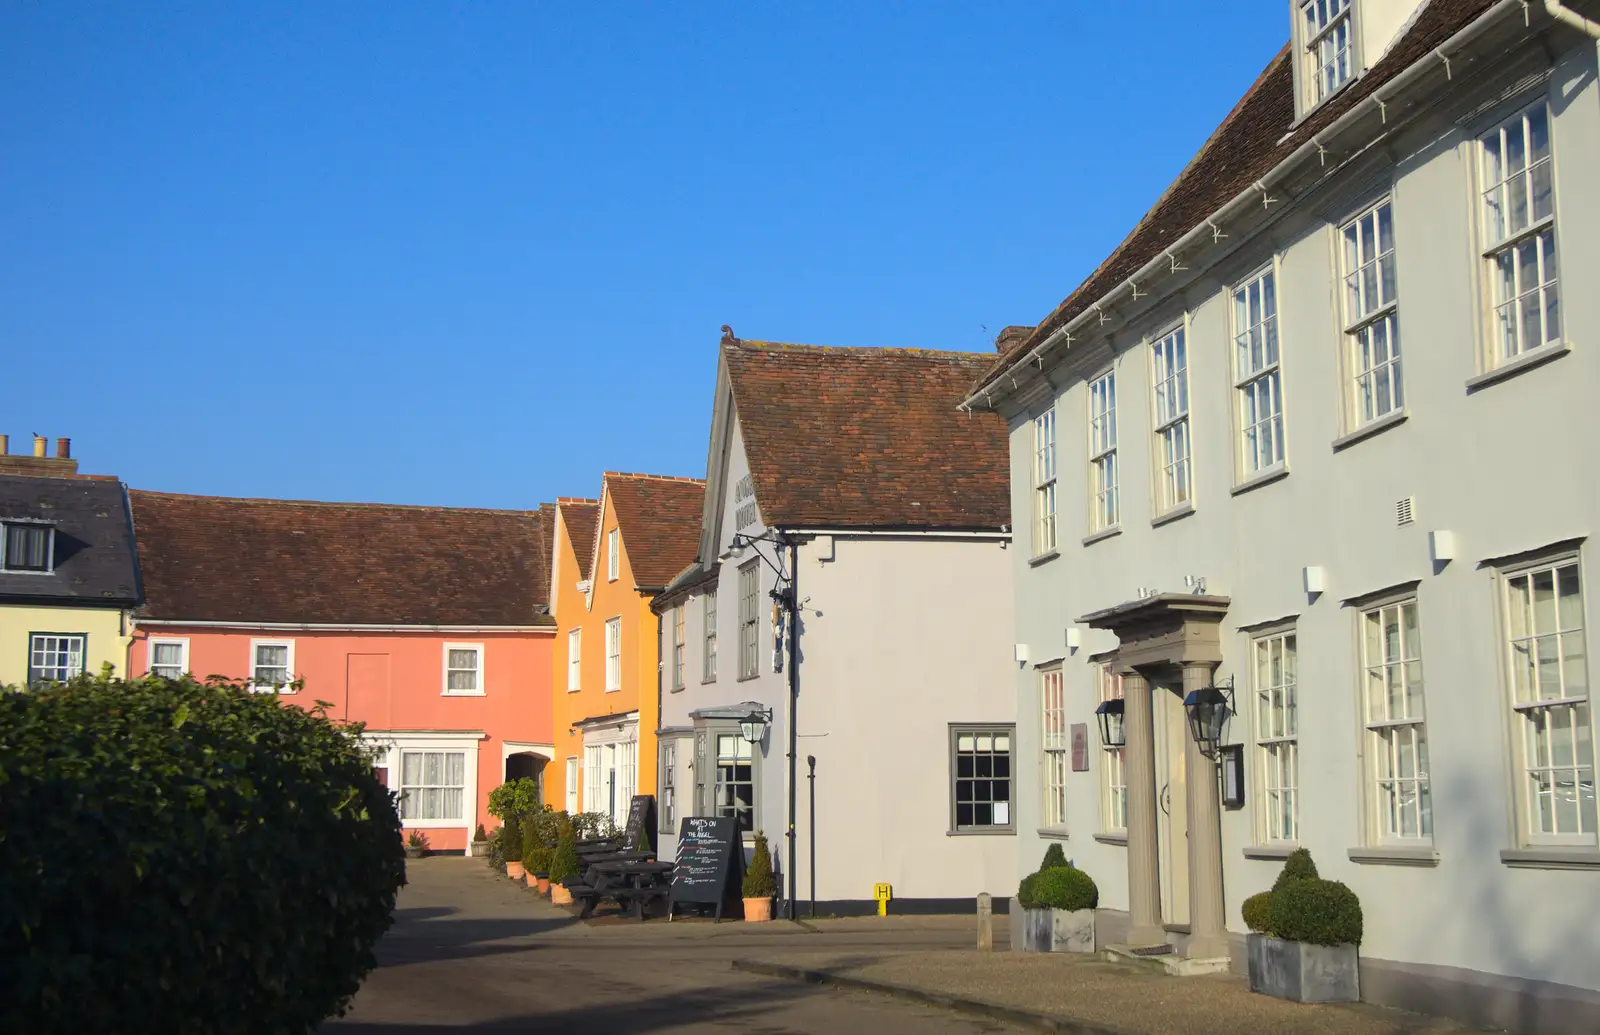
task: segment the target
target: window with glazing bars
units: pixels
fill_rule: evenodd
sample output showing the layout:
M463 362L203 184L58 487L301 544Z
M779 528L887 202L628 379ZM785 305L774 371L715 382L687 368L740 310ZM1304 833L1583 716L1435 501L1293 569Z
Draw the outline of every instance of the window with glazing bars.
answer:
M187 640L151 640L150 645L150 673L155 676L167 679L180 679L187 670Z
M622 667L620 615L607 620L605 624L606 658L605 687L607 691L619 690L621 686Z
M1542 103L1511 118L1481 138L1483 238L1490 285L1493 336L1491 366L1561 339L1554 201L1553 163L1548 106Z
M1257 757L1261 775L1260 822L1262 836L1265 841L1298 841L1298 798L1296 634L1289 632L1257 638L1253 643Z
M716 736L717 759L715 799L717 816L735 816L741 831L753 830L753 816L755 789L755 780L752 745L737 733L723 733Z
M739 597L739 666L740 678L751 678L758 674L759 583L757 562L753 561L741 567L738 575Z
M1099 531L1116 525L1119 520L1115 374L1112 370L1091 382L1089 392L1089 451L1091 482L1091 500L1090 531Z
M1039 672L1041 708L1043 783L1044 800L1042 814L1043 827L1057 828L1066 826L1066 784L1069 767L1069 743L1065 708L1062 669L1058 667Z
M44 572L51 570L54 529L45 525L18 523L8 523L0 526L4 534L0 542L0 568L10 571Z
M1319 104L1350 80L1354 72L1354 59L1351 17L1351 0L1306 0L1301 4L1302 24L1303 81L1305 88L1307 110Z
M703 612L703 629L704 641L703 664L703 681L709 682L715 680L717 675L717 594L714 589L704 597Z
M1415 599L1370 609L1362 614L1362 641L1368 745L1368 769L1372 785L1375 818L1374 831L1379 841L1432 838L1432 818L1427 741L1424 723L1423 684L1418 609Z
M1270 266L1234 289L1235 378L1240 410L1241 455L1243 474L1247 477L1282 463L1285 454L1279 342L1277 319L1275 274Z
M1392 202L1387 198L1349 220L1341 230L1345 290L1344 318L1353 394L1353 423L1358 426L1404 407L1397 313L1397 293Z
M32 634L29 645L29 683L50 682L65 682L85 672L85 652L86 636L82 634L50 634Z
M465 752L403 751L400 811L403 820L461 820L463 816L463 795L465 784Z
M1102 779L1102 827L1108 832L1125 831L1127 824L1127 789L1124 747L1102 745L1103 774ZM1110 662L1097 666L1100 701L1116 700L1124 697L1121 677L1115 674Z
M685 605L679 605L673 609L672 685L672 689L682 689L684 685L685 663Z
M1188 377L1185 328L1179 326L1152 344L1154 392L1154 415L1159 467L1158 478L1158 510L1165 513L1192 500Z
M1036 557L1057 548L1056 432L1054 408L1037 415L1032 422L1034 445L1034 527L1033 552Z
M952 829L956 831L978 831L1012 828L1011 795L1012 731L1010 727L952 727L950 736L953 758Z

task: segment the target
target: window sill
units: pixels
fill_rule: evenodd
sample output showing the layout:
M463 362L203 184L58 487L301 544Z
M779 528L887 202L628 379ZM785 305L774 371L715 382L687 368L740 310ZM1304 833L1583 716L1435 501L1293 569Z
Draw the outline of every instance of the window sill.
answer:
M1571 351L1570 342L1562 341L1537 348L1505 361L1492 369L1468 379L1466 383L1466 392L1471 394L1481 389L1563 356Z
M622 687L614 687L612 688L606 688L604 693L620 693Z
M669 687L668 690L669 693L680 693L687 688L683 685L673 687Z
M700 685L704 686L707 685L711 685L716 683L716 677L713 677L700 680Z
M441 696L448 697L482 697L486 696L485 691L481 690L474 691L450 690L441 691Z
M1054 549L1038 555L1029 560L1029 565L1035 567L1043 564L1055 559L1060 556L1059 549Z
M947 836L954 837L977 836L1015 836L1016 830L1014 826L979 829L955 829L947 831Z
M736 678L736 682L747 682L761 678L759 672L757 674L747 675L742 675Z
M1082 543L1083 546L1088 546L1097 542L1114 537L1121 534L1122 530L1119 524L1101 530L1083 538Z
M1236 485L1230 490L1232 495L1237 496L1285 478L1290 473L1286 465L1281 463L1272 467L1256 473Z
M1093 839L1100 843L1117 846L1126 847L1128 843L1127 833L1098 833L1093 835Z
M1429 867L1438 866L1439 854L1431 845L1417 846L1396 846L1357 847L1348 849L1347 855L1352 862L1360 864L1424 866Z
M1600 852L1593 848L1583 847L1568 848L1552 846L1502 850L1500 854L1501 862L1509 867L1520 868L1550 869L1600 870Z
M1336 453L1364 440L1407 421L1409 416L1408 410L1400 409L1374 419L1346 434L1332 441L1332 451Z
M1162 514L1152 519L1150 523L1152 527L1159 527L1191 515L1196 511L1192 502L1185 502Z
M1070 836L1068 829L1063 827L1045 827L1037 829L1036 834L1042 838L1053 840L1068 840Z
M1243 850L1243 856L1248 859L1277 860L1286 860L1299 846L1295 844L1281 843L1280 844L1258 845L1246 846Z

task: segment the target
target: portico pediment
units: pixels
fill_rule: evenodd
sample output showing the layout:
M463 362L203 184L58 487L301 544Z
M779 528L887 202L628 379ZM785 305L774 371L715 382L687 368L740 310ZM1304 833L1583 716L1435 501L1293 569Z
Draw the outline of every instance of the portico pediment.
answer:
M1228 597L1176 594L1158 594L1084 615L1078 620L1091 628L1108 630L1118 637L1119 643L1114 664L1118 674L1153 666L1178 666L1195 663L1219 664L1221 659L1220 625L1230 604Z

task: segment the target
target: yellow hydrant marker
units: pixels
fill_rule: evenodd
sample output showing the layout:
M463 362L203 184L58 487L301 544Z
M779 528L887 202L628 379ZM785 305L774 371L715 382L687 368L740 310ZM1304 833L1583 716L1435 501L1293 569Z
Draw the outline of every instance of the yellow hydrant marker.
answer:
M874 885L874 894L878 904L878 916L887 916L887 905L892 896L890 883L878 883Z

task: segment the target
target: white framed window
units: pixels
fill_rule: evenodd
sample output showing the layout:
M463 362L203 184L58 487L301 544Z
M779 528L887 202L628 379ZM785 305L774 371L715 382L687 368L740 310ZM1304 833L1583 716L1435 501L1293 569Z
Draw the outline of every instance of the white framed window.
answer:
M1500 124L1480 138L1482 201L1482 233L1492 309L1491 367L1562 338L1558 287L1552 147L1548 106L1541 102Z
M1127 825L1127 785L1124 747L1102 745L1101 810L1102 829L1109 833L1125 832ZM1122 679L1114 671L1110 662L1097 665L1098 695L1100 701L1123 699Z
M612 745L615 761L615 793L610 804L610 814L613 822L619 829L625 827L630 806L637 787L637 739L631 739Z
M252 639L250 644L251 670L250 681L251 689L260 692L292 692L288 685L294 680L294 640Z
M1119 520L1115 371L1109 371L1089 384L1089 450L1091 489L1090 531L1095 532L1115 526Z
M1034 485L1034 525L1033 552L1036 557L1057 549L1057 530L1056 441L1055 410L1051 408L1035 417L1032 422L1034 453L1033 477Z
M1597 835L1593 712L1591 707L1580 568L1576 555L1502 573L1511 694L1523 835L1529 843L1595 845Z
M1182 324L1152 343L1154 398L1154 421L1158 466L1157 502L1159 512L1168 512L1192 500L1191 448L1189 414L1189 385L1185 328Z
M756 788L756 769L753 756L753 747L739 732L720 732L715 735L716 756L715 815L736 817L741 832L752 831Z
M1261 791L1258 796L1260 837L1266 842L1298 842L1298 740L1296 655L1298 639L1292 630L1257 637L1252 643L1253 688L1256 699L1256 750Z
M683 689L685 677L685 606L681 604L673 609L672 627L673 631L673 641L671 662L672 666L672 681L671 685L673 689Z
M1404 407L1398 327L1394 231L1391 199L1385 198L1347 221L1340 229L1344 282L1344 322L1352 393L1351 413L1353 426L1360 426Z
M607 573L608 581L616 581L619 577L620 564L619 557L619 529L613 528L607 532Z
M1012 768L1014 727L1009 725L951 725L949 729L949 746L952 758L951 832L1003 833L1014 831L1012 808Z
M484 647L483 643L445 643L443 647L444 657L444 675L443 694L451 696L482 696L485 692L483 677Z
M149 642L149 674L160 678L176 680L182 678L189 670L189 640L185 638L156 638L152 637Z
M1042 823L1045 828L1065 828L1067 823L1066 790L1070 746L1066 718L1062 669L1058 666L1039 671L1042 742L1043 796Z
M572 755L565 760L565 808L569 815L576 814L579 810L580 759Z
M51 525L45 523L8 521L0 525L0 566L1 571L26 573L48 573L53 571L55 530Z
M1416 599L1407 599L1367 609L1360 617L1369 778L1373 817L1372 832L1378 843L1432 839L1432 809L1423 697L1423 672L1420 651L1421 637Z
M1233 330L1235 338L1235 383L1238 396L1242 472L1247 477L1280 465L1285 459L1283 408L1276 298L1276 279L1274 270L1270 265L1233 290Z
M596 812L607 811L607 790L604 769L604 745L596 744L585 744L584 751L582 788L583 812Z
M401 792L399 804L402 820L413 825L426 825L426 821L434 820L458 823L465 819L465 789L467 785L466 753L461 751L435 750L418 751L401 750Z
M702 681L707 682L715 681L717 673L717 593L714 589L703 598L703 668Z
M28 681L30 685L46 682L66 682L86 672L86 633L31 633L29 640Z
M1300 5L1301 17L1302 83L1305 97L1304 110L1314 108L1349 82L1355 71L1355 58L1351 0L1302 0Z
M740 636L739 643L739 678L744 679L756 677L759 671L758 642L759 632L759 574L756 561L752 561L740 567L738 571Z
M581 628L576 628L569 631L567 638L567 691L572 692L579 691L581 687Z
M621 641L621 620L619 616L606 620L605 627L606 665L605 674L605 690L609 692L621 689L622 673Z
M677 786L676 763L678 743L677 738L663 738L660 742L660 761L661 765L660 782L658 828L660 832L677 833Z

